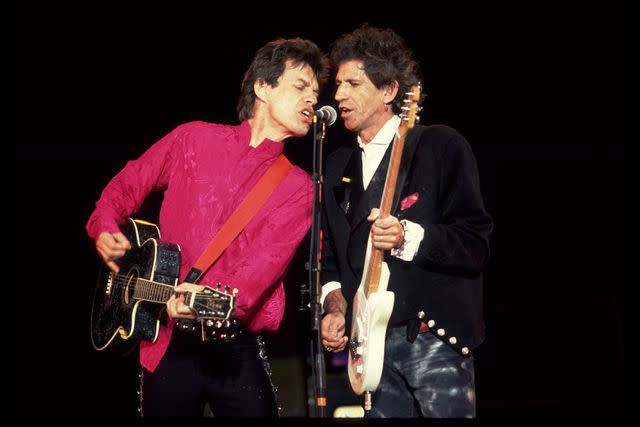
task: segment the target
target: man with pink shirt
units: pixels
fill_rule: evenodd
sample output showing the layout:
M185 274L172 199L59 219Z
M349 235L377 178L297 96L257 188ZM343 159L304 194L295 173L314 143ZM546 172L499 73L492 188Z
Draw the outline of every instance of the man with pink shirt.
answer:
M148 149L140 158L127 163L105 188L86 226L88 234L95 239L97 251L109 268L118 271L116 260L132 247L120 229L126 218L137 213L149 192L164 192L159 221L163 239L181 246L180 285L176 287L176 295L168 300L159 336L155 342L141 341L140 362L143 368L140 389L142 415L200 416L207 402L214 416L278 416L278 408L260 333L277 330L284 314L283 278L298 246L310 227L313 189L309 175L295 165L248 224L201 279L198 285L183 282L188 272L234 210L281 153L286 138L306 136L311 124L320 84L327 80L328 60L312 41L297 38L273 40L258 51L244 77L238 107L239 126L191 122L179 126ZM200 336L176 327L181 321L196 318L184 300L184 291L198 291L221 282L239 291L234 316L245 330L234 341L201 341Z

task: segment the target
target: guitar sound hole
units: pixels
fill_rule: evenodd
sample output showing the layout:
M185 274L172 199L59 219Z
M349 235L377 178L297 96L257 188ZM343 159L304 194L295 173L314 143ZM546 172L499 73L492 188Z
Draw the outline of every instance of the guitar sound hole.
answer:
M125 287L123 291L123 299L125 304L128 305L130 300L135 290L135 286L136 280L138 276L136 271L133 271L128 274L126 283Z

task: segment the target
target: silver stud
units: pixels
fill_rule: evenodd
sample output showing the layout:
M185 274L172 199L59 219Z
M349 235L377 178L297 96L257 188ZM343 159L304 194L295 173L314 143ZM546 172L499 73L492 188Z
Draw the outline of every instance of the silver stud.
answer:
M440 336L446 335L445 334L445 330L442 328L441 328L437 330L437 334Z
M468 347L464 347L461 349L461 353L464 355L466 355L470 352L469 351Z
M457 343L457 338L454 336L453 336L449 338L449 343L452 344L452 345Z
M433 328L435 325L435 321L433 320L429 320L427 323L427 324L429 328Z
M418 312L417 315L419 319L423 319L425 316L425 312L421 310L421 311Z

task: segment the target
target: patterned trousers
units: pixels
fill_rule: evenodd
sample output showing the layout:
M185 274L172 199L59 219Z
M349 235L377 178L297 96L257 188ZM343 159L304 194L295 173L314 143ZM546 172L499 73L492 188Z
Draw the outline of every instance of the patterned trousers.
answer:
M419 334L413 344L406 339L406 327L397 327L388 329L386 340L383 372L380 384L372 398L372 407L369 416L378 418L397 417L466 418L475 418L475 401L474 362L472 356L463 356L429 332Z

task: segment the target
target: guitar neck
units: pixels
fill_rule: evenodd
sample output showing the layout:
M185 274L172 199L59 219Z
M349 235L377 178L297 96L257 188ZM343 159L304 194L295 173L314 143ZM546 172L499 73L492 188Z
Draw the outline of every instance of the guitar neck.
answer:
M410 97L404 99L403 112L400 116L402 120L393 142L393 146L380 206L380 218L386 218L390 216L395 193L398 175L405 143L405 138L409 130L414 126L417 119L418 104L421 94L421 88L419 83L412 86L411 91L406 94ZM380 284L381 275L384 256L383 250L376 248L372 244L369 261L369 264L365 266L366 277L364 277L366 285L364 290L366 295L377 292Z
M386 178L380 206L380 217L383 218L390 216L397 183L398 174L403 153L406 133L407 133L406 125L403 121L394 139L392 151Z
M173 286L158 282L156 282L141 278L137 278L135 288L133 295L134 299L164 304L175 294L175 290ZM185 300L189 301L191 297L191 292L185 292Z
M393 146L380 206L380 218L386 218L390 216L397 183L398 174L404 148L405 137L408 131L408 126L404 120L400 126L393 142ZM372 246L371 251L370 261L366 272L368 285L364 292L367 296L378 291L381 275L382 267L382 263L384 259L384 251Z

